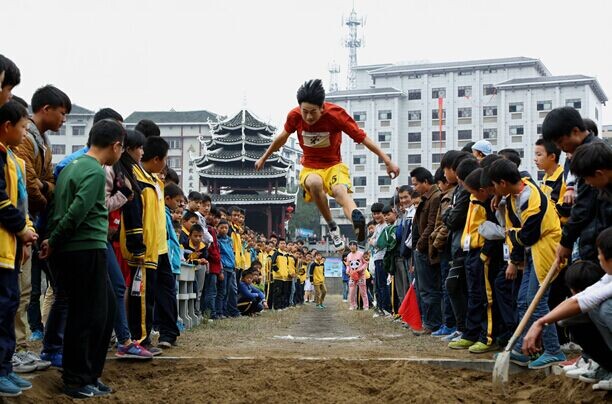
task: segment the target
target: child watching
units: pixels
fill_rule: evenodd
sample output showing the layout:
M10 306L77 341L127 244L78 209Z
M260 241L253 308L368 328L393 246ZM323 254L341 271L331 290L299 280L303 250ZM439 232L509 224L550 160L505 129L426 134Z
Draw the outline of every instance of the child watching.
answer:
M280 309L281 310L287 308L287 302L284 297L284 285L289 276L288 269L289 266L288 261L289 259L286 250L286 241L280 237L278 240L278 249L273 253L271 261L272 261L273 283L273 308L276 310Z
M217 294L217 309L218 315L222 315L228 317L236 317L240 315L237 306L237 298L236 269L236 263L232 240L228 234L230 225L227 221L221 220L217 227L218 240L221 257L221 262L223 269L223 283L222 287Z
M545 195L552 201L562 224L566 222L569 216L571 209L571 205L563 203L566 187L563 168L559 163L560 155L561 151L554 143L546 141L543 139L537 139L535 146L535 163L539 170L543 170L545 173L540 186Z
M506 196L506 226L508 237L514 248L526 247L525 260L523 277L519 291L517 304L518 318L522 318L536 294L539 287L555 260L555 250L561 238L561 230L558 216L545 195L530 179L522 178L517 165L507 159L499 159L491 164L488 173L497 194ZM543 334L544 353L537 359L531 362L529 357L521 353L524 334L519 339L511 352L511 361L522 366L527 366L531 369L540 369L563 362L566 358L561 350L555 327L546 327ZM549 313L548 300L549 290L546 290L531 317L529 325ZM519 222L515 224L508 218L516 216Z
M184 256L187 263L198 266L208 264L207 255L207 251L206 244L202 240L203 234L203 230L201 226L196 223L191 226L189 235L189 239L188 243L183 245L184 251Z
M241 315L245 316L250 315L254 315L260 312L264 309L264 294L252 284L254 271L250 269L243 271L241 282L238 287L239 291L238 305Z
M323 303L326 295L327 291L325 284L325 276L324 259L318 250L315 254L315 260L310 264L309 271L310 282L314 285L315 293L315 301L317 305L316 307L320 309L326 308Z
M314 286L310 280L308 273L308 269L312 261L312 253L308 252L305 259L306 269L304 285L304 290L305 294L304 299L306 303L314 302Z
M189 244L189 238L190 230L193 225L198 223L198 218L196 214L188 210L184 214L182 221L182 229L179 241L182 246Z
M356 241L351 241L349 244L350 252L347 256L345 262L347 267L346 271L349 276L349 288L350 310L355 310L357 307L357 289L358 287L365 311L369 309L369 302L366 289L365 273L367 265L366 261L363 258L363 253L358 250L358 245Z
M3 241L0 246L0 323L2 327L0 334L0 396L13 397L32 387L31 383L21 378L13 370L12 359L16 343L14 329L16 315L19 303L19 276L21 263L27 260L27 247L36 241L38 237L27 213L27 195L25 177L25 163L12 152L11 147L19 145L23 141L28 123L28 114L26 109L15 101L10 101L0 107L0 236Z

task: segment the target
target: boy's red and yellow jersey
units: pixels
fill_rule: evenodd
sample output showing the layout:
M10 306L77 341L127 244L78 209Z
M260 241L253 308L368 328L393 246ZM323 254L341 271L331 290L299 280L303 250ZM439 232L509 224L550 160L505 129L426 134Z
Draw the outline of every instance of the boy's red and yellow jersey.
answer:
M484 223L486 220L486 209L481 201L479 201L471 194L466 222L461 239L461 248L464 248L468 234L470 238L469 243L469 249L476 249L484 247L485 239L478 232L480 224Z
M565 204L563 203L563 199L566 192L566 186L563 167L559 165L552 175L545 174L542 180L540 187L542 191L553 203L553 205L559 217L562 224L566 223L569 218L571 210L571 205Z
M323 112L319 120L311 126L302 118L300 107L295 108L289 112L284 128L286 132L291 133L297 132L298 140L303 152L302 165L307 168L324 169L342 162L340 150L343 131L357 143L361 143L367 135L357 124L351 115L346 112L342 107L331 103L325 102L323 106Z

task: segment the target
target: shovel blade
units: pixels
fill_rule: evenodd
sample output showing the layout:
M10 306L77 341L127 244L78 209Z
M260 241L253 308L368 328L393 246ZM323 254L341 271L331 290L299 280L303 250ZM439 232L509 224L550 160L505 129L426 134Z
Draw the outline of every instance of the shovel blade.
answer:
M508 382L509 377L510 355L510 351L503 351L497 355L492 375L492 379L494 387L503 389L504 385Z

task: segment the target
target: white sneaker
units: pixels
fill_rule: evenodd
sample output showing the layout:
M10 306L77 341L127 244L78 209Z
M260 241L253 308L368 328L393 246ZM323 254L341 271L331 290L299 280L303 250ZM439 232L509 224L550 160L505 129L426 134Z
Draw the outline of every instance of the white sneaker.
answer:
M579 379L581 376L591 372L596 372L600 365L590 359L587 363L583 362L580 367L578 367L575 369L565 372L566 376L573 379Z
M463 336L461 335L463 334L459 331L454 331L454 332L441 338L441 340L446 342L450 342L455 340L455 338Z
M593 390L599 390L612 391L612 374L611 372L611 378L601 380L592 386Z
M329 234L330 234L334 247L337 250L344 250L345 247L344 240L343 241L338 225L334 230L330 230Z
M588 360L586 360L582 357L580 357L578 361L571 365L568 365L561 368L565 372L571 371L583 368L588 366Z
M460 333L458 334L460 335L458 335L451 340L451 342L457 342L461 340L462 339L462 335L464 334Z
M24 355L18 355L18 353L14 353L12 357L12 364L13 372L18 373L28 373L36 371L37 367L35 363Z

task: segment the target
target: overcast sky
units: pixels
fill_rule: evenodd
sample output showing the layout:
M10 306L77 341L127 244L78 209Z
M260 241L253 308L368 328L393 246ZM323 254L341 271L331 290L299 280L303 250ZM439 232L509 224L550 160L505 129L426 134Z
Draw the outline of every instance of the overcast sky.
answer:
M202 0L13 0L0 3L0 51L18 64L22 73L22 84L13 92L29 100L36 87L50 83L64 90L76 104L95 110L107 106L113 107L126 116L134 110L184 110L203 109L226 115L239 110L246 98L248 109L279 127L290 108L294 107L296 89L305 79L319 77L328 82L327 65L333 61L341 65L343 75L347 74L347 50L342 47L343 28L340 21L352 8L352 0L224 0L220 1ZM356 0L356 10L368 19L364 31L366 45L358 54L359 64L419 61L448 61L517 56L539 57L553 74L582 74L596 76L608 96L612 98L612 0L504 0L461 1L457 0ZM612 108L603 108L603 124L612 124Z

